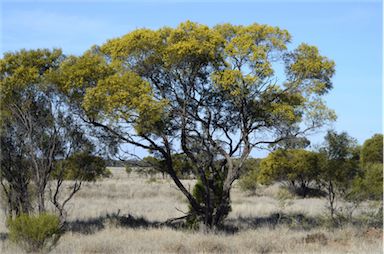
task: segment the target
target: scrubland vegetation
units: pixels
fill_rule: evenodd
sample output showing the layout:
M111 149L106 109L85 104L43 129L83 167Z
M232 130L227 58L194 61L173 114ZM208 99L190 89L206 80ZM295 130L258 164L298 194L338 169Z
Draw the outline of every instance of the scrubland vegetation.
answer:
M254 195L243 192L236 183L232 192L232 210L226 222L226 230L213 234L179 228L175 225L160 225L168 219L182 216L188 209L188 204L169 178L164 180L161 175L157 175L154 181L147 181L151 178L132 172L128 177L123 168L112 168L113 177L92 183L86 183L81 190L68 205L68 231L63 235L52 253L348 253L382 253L382 227L370 227L364 224L357 225L347 224L333 229L326 221L326 198L303 198L292 195L282 203L280 192L285 192L280 184L259 187ZM1 236L0 247L1 253L24 253L22 249L5 238L7 231L3 211L0 229ZM357 214L374 212L373 203L367 202L358 209ZM195 180L182 180L188 186L193 186ZM278 222L277 213L283 213L282 218Z
M139 29L90 49L80 56L67 56L59 49L41 49L7 52L0 61L0 110L1 167L0 176L2 213L0 247L1 253L34 252L75 253L226 253L260 253L335 252L376 253L382 249L383 135L377 134L360 145L348 133L328 130L322 144L311 148L308 134L325 129L336 119L336 113L327 107L323 98L333 87L332 78L335 72L335 62L321 54L317 47L303 43L290 50L291 35L284 29L256 23L248 26L221 24L211 27L188 21L174 28L166 27L157 30ZM266 158L250 158L251 153L259 148L271 151ZM120 160L125 167L117 169L108 169L106 162ZM134 148L144 149L149 156L140 159Z

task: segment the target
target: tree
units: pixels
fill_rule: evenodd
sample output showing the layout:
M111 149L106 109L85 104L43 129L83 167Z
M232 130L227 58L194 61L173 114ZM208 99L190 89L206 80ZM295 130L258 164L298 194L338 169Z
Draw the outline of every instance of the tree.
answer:
M375 135L365 141L362 147L361 152L361 159L362 165L366 165L368 163L383 163L383 135L381 134L375 134Z
M299 149L285 150L280 150L280 149L271 153L264 159L260 162L260 170L258 178L261 183L268 184L274 181L283 181L287 183L301 196L306 197L310 190L310 184L317 181L320 170L320 159L318 154L314 152Z
M37 189L37 200L39 212L45 211L44 200L45 197L44 192L48 179L48 172L52 169L53 165L50 155L56 151L58 140L54 139L51 131L52 129L44 129L46 124L52 126L52 119L50 114L53 109L48 97L49 91L42 83L45 74L52 68L57 68L61 54L59 50L51 51L45 50L27 51L23 50L15 54L11 53L5 54L0 63L1 87L1 101L2 145L2 151L8 152L8 157L13 157L17 152L21 161L19 164L13 160L6 162L3 157L2 165L10 164L2 168L3 179L7 180L9 185L7 191L4 184L3 186L5 192L12 196L8 191L15 191L14 184L24 178L22 175L29 175ZM25 192L29 183L24 180L22 184ZM19 145L18 151L12 151L12 146ZM24 162L23 169L17 166ZM24 208L22 212L29 212L29 209ZM17 214L20 209L16 209ZM19 172L26 172L22 174Z
M357 176L358 172L359 155L356 140L351 137L345 132L339 134L333 131L328 131L325 137L325 141L323 146L320 150L320 152L323 156L322 163L322 168L320 178L320 182L327 194L330 215L336 225L338 223L335 216L337 209L336 202L337 198L346 197L351 186L353 179Z
M60 215L63 215L64 204L79 190L82 179L76 179L73 184L68 186L70 193L68 198L63 201L58 198L61 184L54 185L51 180L58 163L81 151L91 151L95 148L86 136L83 127L55 86L48 82L48 77L53 70L57 69L64 57L60 50L51 50L23 50L13 53L6 53L0 61L0 75L1 81L0 86L1 112L1 167L0 171L2 187L8 199L10 217L24 213L31 213L35 210L43 214L46 210L46 198L49 197L54 204L59 209ZM61 168L57 181L62 182L65 170ZM37 207L32 204L36 199Z
M111 40L99 47L94 47L79 57L72 56L67 58L55 75L55 81L87 123L97 128L112 139L146 149L165 161L166 171L190 203L192 213L209 229L220 224L228 213L231 187L252 149L281 142L289 137L301 137L335 118L333 111L328 110L321 98L332 88L331 78L334 73L334 62L321 55L316 47L302 44L292 51L287 50L291 37L288 31L266 25L254 24L247 26L224 24L211 27L187 21L174 28L166 27L156 30L138 29L122 37ZM184 153L194 172L205 190L202 203L179 180L172 156L175 153ZM273 68L282 63L286 74L282 79L277 79ZM221 177L220 184L213 184L220 191L212 191L210 183Z

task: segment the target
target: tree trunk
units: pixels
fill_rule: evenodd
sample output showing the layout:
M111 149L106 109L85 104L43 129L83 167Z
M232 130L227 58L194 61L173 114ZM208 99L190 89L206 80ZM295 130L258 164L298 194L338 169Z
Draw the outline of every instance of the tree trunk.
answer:
M224 192L223 193L223 197L222 195L221 201L219 205L216 209L216 212L214 218L213 226L215 226L216 227L221 225L223 221L226 217L230 211L230 192L228 191Z
M332 181L330 180L328 184L328 197L330 212L331 218L335 224L337 223L334 215L335 213L335 203L334 205L335 197L335 193Z
M45 212L45 204L44 189L43 190L40 186L38 193L38 212L41 213Z
M22 213L29 214L30 210L30 199L28 191L28 185L24 185L24 183L21 187L22 189L20 195L20 201L21 209Z

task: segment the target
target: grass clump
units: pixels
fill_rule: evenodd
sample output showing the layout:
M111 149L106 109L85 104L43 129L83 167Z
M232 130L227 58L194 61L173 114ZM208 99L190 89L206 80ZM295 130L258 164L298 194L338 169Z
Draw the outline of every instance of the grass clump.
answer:
M8 219L7 223L9 230L9 237L11 241L17 244L28 252L37 252L41 251L46 248L50 248L54 246L57 242L60 236L60 221L58 216L53 214L45 213L41 213L43 214L33 215L23 214L13 219Z

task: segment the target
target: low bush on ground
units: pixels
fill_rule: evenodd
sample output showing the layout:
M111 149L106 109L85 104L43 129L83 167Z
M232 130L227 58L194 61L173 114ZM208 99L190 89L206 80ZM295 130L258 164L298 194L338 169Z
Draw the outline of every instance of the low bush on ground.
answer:
M45 213L37 215L33 215L23 214L13 219L9 219L7 222L9 229L9 236L10 240L20 246L28 252L35 252L40 251L46 248L50 248L54 246L57 242L60 236L60 224L59 217L53 214Z

